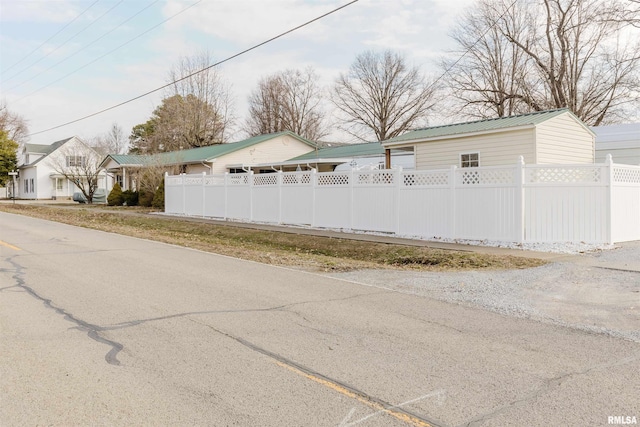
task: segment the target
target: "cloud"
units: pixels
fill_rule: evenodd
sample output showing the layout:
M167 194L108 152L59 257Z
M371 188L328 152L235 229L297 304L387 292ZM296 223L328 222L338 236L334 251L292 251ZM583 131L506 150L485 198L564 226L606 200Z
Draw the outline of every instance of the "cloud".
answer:
M222 0L213 2L202 2L169 22L169 28L188 27L223 40L232 41L237 44L252 44L270 38L284 30L292 28L331 10L343 3L335 1L307 2L300 0L272 0L268 1L258 0L241 2L234 0ZM180 0L168 0L163 9L165 16L171 16L183 9L192 2ZM306 31L307 36L311 36L314 30Z

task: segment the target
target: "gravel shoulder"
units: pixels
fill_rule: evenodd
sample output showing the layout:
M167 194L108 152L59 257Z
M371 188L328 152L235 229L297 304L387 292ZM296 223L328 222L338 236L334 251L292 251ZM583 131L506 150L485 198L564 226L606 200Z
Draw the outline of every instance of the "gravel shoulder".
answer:
M544 266L522 270L447 272L428 272L363 270L327 274L333 277L427 297L443 301L487 309L504 315L530 319L640 342L640 242L630 242L611 250L565 257Z

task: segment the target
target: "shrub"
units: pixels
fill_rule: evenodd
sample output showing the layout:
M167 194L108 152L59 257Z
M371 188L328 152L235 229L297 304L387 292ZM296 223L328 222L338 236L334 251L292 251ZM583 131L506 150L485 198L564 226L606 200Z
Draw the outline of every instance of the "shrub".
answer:
M138 205L140 206L147 207L151 207L153 202L155 193L147 190L143 190L141 189L139 193L138 201Z
M137 191L127 190L123 192L124 204L127 206L137 206L138 204L138 199L139 195Z
M152 207L155 208L160 209L164 211L165 210L164 181L165 180L162 180L158 188L155 192L152 203Z
M124 199L123 194L121 187L118 183L115 183L112 189L107 198L107 202L109 206L120 206L124 203Z

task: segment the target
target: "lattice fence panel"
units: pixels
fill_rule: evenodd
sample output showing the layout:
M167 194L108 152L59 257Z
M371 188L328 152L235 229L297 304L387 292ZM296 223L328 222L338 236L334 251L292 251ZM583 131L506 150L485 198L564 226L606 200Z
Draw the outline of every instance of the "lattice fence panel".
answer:
M228 177L228 184L231 185L248 185L249 181L249 175L247 174L241 173L239 174L230 174Z
M225 183L225 179L223 175L215 176L217 175L206 175L204 178L205 181L205 185L224 185Z
M504 185L515 184L515 173L514 169L477 169L473 168L468 170L459 170L458 172L461 176L460 182L464 185L478 185L482 184L487 185Z
M317 174L317 185L320 186L345 185L349 185L349 174L338 174L333 173L329 174Z
M432 186L444 186L449 185L449 177L450 173L446 171L432 172L411 172L403 173L402 183L405 187Z
M282 180L282 184L285 185L308 184L311 182L311 173L283 173Z
M600 183L602 180L601 171L599 167L545 167L543 168L538 168L530 169L527 174L527 183Z
M635 168L615 166L613 172L614 182L617 183L640 184L640 167L635 167Z
M390 171L364 171L360 172L355 172L355 185L371 185L394 184L394 172Z
M274 173L275 174L258 174L253 176L253 182L255 186L262 186L277 185L278 180L278 176Z
M184 183L187 185L202 185L203 181L203 179L202 175L196 176L190 176L188 175L184 177Z
M181 185L182 183L182 177L180 176L169 176L167 180L167 185Z

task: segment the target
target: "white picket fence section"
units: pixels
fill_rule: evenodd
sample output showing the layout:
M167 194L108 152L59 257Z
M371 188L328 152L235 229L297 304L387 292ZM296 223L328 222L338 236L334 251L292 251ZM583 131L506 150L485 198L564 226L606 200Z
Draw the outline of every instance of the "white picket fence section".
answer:
M604 164L582 165L526 165L522 162L514 166L467 168L422 171L384 170L319 173L313 171L264 174L185 175L165 176L165 212L169 214L208 217L243 221L389 233L426 239L441 238L530 243L563 242L605 243L640 240L640 167L614 164L609 157Z

